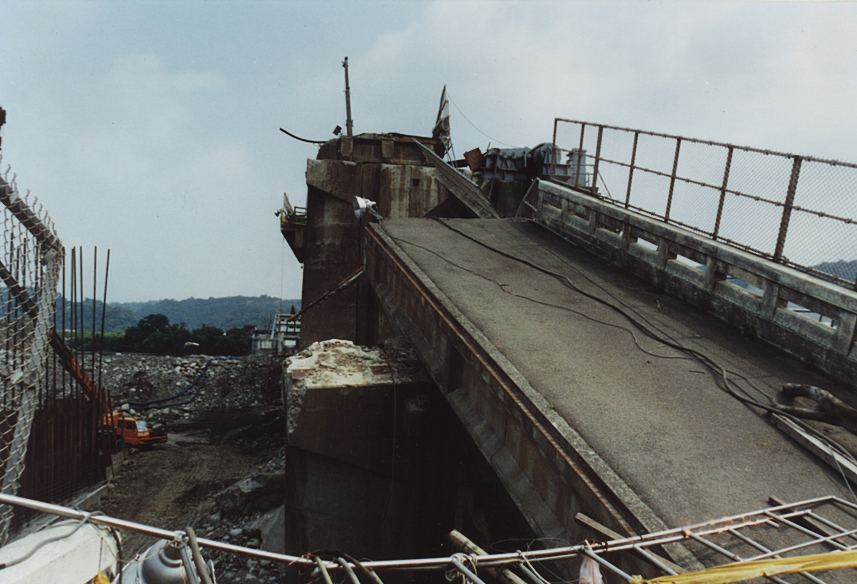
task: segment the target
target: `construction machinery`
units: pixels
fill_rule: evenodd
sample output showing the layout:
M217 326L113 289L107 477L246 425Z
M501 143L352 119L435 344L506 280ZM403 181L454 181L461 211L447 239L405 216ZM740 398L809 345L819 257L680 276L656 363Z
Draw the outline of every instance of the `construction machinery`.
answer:
M98 388L77 360L62 338L53 328L50 333L50 343L57 355L63 367L76 381L90 399L100 404L103 414L103 425L115 439L119 446L145 447L160 443L167 442L168 436L164 429L158 425L150 427L144 419L134 417L121 410L114 410L111 400L102 389Z

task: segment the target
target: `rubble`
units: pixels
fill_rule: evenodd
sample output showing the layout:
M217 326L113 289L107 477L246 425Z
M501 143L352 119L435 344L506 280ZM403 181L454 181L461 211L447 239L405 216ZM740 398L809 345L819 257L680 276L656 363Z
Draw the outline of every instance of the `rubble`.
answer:
M199 383L164 408L139 411L145 418L166 420L171 441L145 452L129 454L119 475L109 483L102 510L112 516L177 530L191 524L200 537L256 549L263 547L263 537L285 496L285 426L280 387L281 361L264 355L212 361L208 356L177 357L129 354L104 355L101 383L110 390L115 404L128 400L143 402L172 396L189 387L209 362L204 384ZM214 562L218 581L281 582L278 564L205 549L203 555ZM153 543L129 533L123 535L131 557Z
M187 388L186 393L163 403L152 404L151 408L131 408L146 416L162 417L168 420L189 420L202 410L226 408L256 408L278 403L279 394L279 375L271 375L272 358L267 355L255 355L237 358L196 355L181 357L117 353L103 356L101 384L110 390L114 404L119 404L126 401L146 402L175 396ZM190 387L204 369L206 374ZM273 361L274 367L278 370L278 361Z
M426 375L414 352L399 339L390 340L382 347L368 347L357 345L350 341L333 339L314 343L307 348L286 360L283 364L287 386L285 398L288 415L288 430L290 434L294 433L307 391L328 388L355 388L402 384L426 380Z

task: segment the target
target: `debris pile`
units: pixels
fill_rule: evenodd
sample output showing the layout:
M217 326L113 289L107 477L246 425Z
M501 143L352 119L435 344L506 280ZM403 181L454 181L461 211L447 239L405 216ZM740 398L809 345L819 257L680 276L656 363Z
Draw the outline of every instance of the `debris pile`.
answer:
M213 361L207 356L178 357L128 354L104 355L101 383L110 390L115 404L128 400L139 403L174 396L197 380L197 385L162 408L137 409L139 414L150 420L162 419L167 422L170 441L144 452L129 451L119 474L110 483L100 509L111 516L173 530L192 525L199 537L251 548L263 547L285 497L285 425L280 384L282 361L263 355ZM214 562L219 581L280 582L281 577L277 563L203 549L203 555ZM154 543L153 539L127 531L123 534L124 558L131 559ZM207 365L204 384L197 378Z
M396 338L385 342L384 347L368 347L356 345L351 341L335 339L317 342L283 362L286 388L285 394L289 433L293 433L307 392L315 389L384 386L426 381L427 376L415 354L403 339Z
M201 410L224 408L251 408L279 404L279 362L266 355L256 355L237 358L212 357L200 355L180 357L116 353L103 358L101 383L111 391L113 402L118 404L126 401L141 403L177 396L173 399L138 407L139 411L158 411L157 415L169 420L190 419Z
M253 549L263 548L264 535L272 530L272 524L283 519L279 512L285 492L285 447L275 457L255 472L210 497L205 508L211 512L197 521L196 533L201 537ZM213 561L218 579L227 582L282 582L278 564L268 560L252 558L247 556L208 550L204 552L205 558Z

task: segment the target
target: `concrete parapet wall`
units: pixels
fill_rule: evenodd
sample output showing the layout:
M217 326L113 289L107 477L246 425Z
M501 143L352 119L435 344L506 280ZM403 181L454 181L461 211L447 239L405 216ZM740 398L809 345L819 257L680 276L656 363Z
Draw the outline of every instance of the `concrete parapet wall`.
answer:
M2 583L7 584L29 584L36 583L69 584L81 584L92 581L100 571L106 574L115 574L119 568L115 558L119 555L116 541L110 532L92 525L84 525L74 532L74 524L49 527L21 538L0 549L0 564L16 561L24 556L40 545L37 553L18 563L4 568L2 572ZM62 535L68 535L55 541L48 540Z
M854 339L857 322L857 293L729 246L554 183L536 180L525 198L525 205L539 221L594 253L615 262L667 292L795 356L821 371L831 375L857 389L857 344Z

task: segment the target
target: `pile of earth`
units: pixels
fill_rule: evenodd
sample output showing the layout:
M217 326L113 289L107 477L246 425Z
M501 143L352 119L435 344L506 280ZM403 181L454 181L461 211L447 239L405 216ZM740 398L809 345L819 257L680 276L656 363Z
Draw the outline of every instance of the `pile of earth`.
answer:
M266 356L252 356L218 361L206 356L175 357L126 354L104 356L101 383L110 390L114 404L127 400L143 402L174 396L197 380L197 384L177 398L154 404L160 409L135 407L136 413L150 420L165 420L170 437L168 442L140 451L129 449L98 508L107 515L176 532L192 525L198 537L250 548L263 547L263 535L274 522L285 495L285 421L279 385L283 361ZM203 555L214 562L219 582L281 582L277 563L203 549ZM123 533L123 560L132 561L155 542L152 538L127 531ZM198 377L208 363L203 382Z
M229 357L212 357L201 355L179 357L117 353L104 356L101 374L101 384L110 391L114 404L120 404L127 401L149 404L143 407L131 405L131 409L148 412L155 412L168 419L190 419L202 409L263 407L269 405L280 405L280 390L281 360L267 355L254 355L237 358Z

